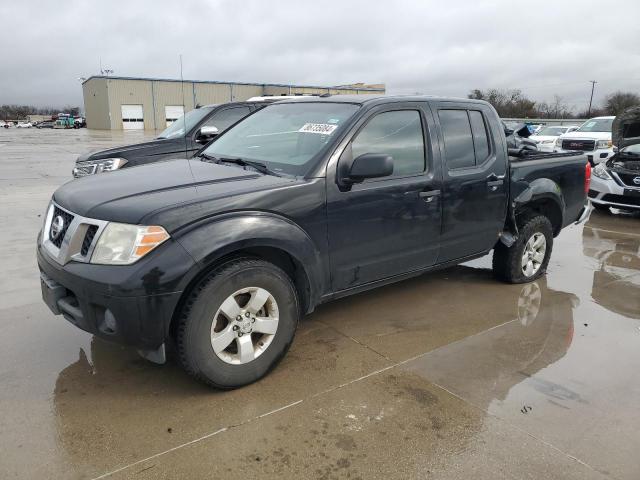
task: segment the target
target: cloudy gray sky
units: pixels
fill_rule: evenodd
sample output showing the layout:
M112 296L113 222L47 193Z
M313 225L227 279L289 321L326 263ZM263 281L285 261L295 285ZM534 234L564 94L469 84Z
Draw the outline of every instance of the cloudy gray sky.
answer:
M0 102L58 106L83 103L79 78L98 74L101 59L103 67L113 69L116 75L179 78L178 54L183 54L185 79L336 85L355 82L386 83L388 92L464 96L473 88L518 88L535 101L551 100L556 93L577 110L588 105L591 80L597 80L595 101L616 90L640 91L640 0L493 1L333 1L237 0L233 1L157 0L93 0L1 0L2 44L0 51Z

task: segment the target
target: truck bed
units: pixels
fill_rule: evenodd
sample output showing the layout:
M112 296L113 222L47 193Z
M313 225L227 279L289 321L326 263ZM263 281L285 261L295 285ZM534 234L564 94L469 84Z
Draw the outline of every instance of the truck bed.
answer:
M563 206L562 227L565 227L577 219L584 205L585 195L585 178L588 161L585 152L570 152L566 153L544 153L534 154L521 158L510 157L509 167L510 171L510 198L515 199L526 197L527 190L533 193L538 190L553 192L551 196L556 196L559 203Z
M520 157L510 156L509 157L510 162L522 162L534 160L552 159L559 158L568 157L585 156L585 153L580 151L573 152L555 153L543 152L539 152Z

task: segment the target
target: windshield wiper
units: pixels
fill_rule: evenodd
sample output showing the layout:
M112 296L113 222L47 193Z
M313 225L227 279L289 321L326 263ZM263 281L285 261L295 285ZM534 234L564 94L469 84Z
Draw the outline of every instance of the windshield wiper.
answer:
M219 159L213 156L209 155L205 153L201 153L196 157L204 159L203 161L209 162L218 163Z
M265 164L258 162L247 160L240 158L221 157L217 159L216 163L233 163L242 166L248 166L266 175L282 176L268 168Z
M233 163L244 167L248 166L253 168L261 173L280 177L280 174L270 169L264 164L262 163L235 157L217 157L203 153L199 153L198 157L203 159L202 161L219 164L224 163Z

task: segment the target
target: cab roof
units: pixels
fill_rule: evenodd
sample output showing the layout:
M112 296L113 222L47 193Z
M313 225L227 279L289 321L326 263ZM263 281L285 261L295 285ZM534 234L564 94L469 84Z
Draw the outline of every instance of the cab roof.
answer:
M487 105L486 101L473 99L424 95L380 95L372 94L350 95L344 95L340 94L332 95L325 94L320 96L302 96L283 100L277 102L278 104L287 103L323 103L350 103L354 104L367 105L391 103L405 101L409 102L414 101L429 101L460 102Z

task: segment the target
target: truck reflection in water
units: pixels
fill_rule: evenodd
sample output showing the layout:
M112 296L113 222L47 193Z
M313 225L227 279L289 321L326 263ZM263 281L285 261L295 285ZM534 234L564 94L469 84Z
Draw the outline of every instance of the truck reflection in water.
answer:
M634 319L640 319L640 238L639 219L632 216L615 216L594 212L583 230L583 251L585 255L597 261L597 266L593 275L592 298L596 303L613 312Z
M512 321L435 350L407 366L408 370L439 385L444 385L447 389L464 398L473 398L476 406L486 408L495 400L504 400L513 387L563 358L572 343L574 331L574 310L580 303L574 294L554 290L546 286L546 277L532 283L523 285L515 298L504 298L500 301L512 301L517 310ZM535 389L553 390L553 397L568 399L575 397L574 393L557 384L550 388L541 380L533 380L532 385Z

